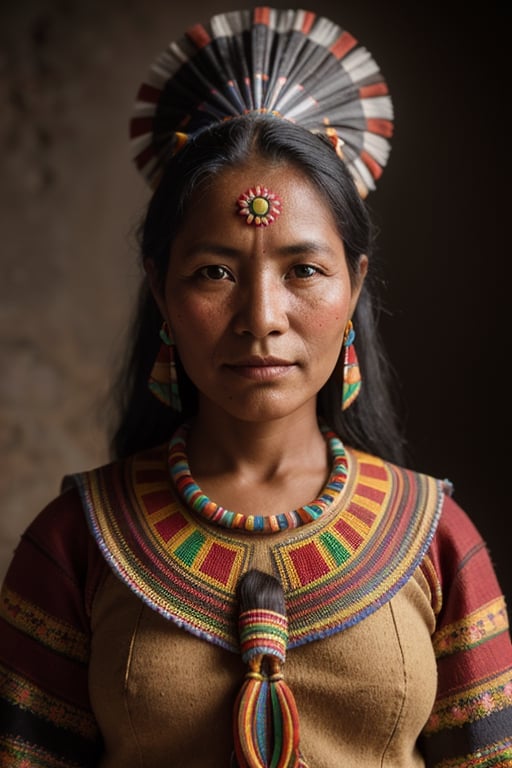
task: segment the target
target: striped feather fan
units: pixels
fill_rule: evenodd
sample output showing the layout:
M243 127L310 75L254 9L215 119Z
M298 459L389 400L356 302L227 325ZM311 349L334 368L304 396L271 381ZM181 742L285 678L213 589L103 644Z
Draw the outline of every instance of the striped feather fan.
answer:
M205 26L195 25L157 57L138 92L130 127L130 133L136 165L152 187L156 186L164 164L190 135L213 123L254 111L272 113L296 123L310 131L327 135L351 172L363 197L374 188L389 155L389 141L393 128L393 108L386 84L373 57L350 33L331 21L306 10L278 10L267 7L259 7L254 9L218 14Z

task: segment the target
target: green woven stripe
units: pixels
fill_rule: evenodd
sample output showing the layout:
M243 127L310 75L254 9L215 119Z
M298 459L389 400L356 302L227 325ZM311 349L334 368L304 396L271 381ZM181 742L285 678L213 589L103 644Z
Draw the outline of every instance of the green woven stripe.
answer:
M341 565L347 561L350 556L350 552L343 546L339 540L334 537L329 531L322 533L319 537L322 543L332 556L336 565Z
M274 745L270 768L277 768L283 751L283 716L279 699L274 685L270 684L270 690L272 706L272 713L274 734Z
M189 566L193 565L194 560L205 542L205 535L196 530L176 549L175 554L182 562Z

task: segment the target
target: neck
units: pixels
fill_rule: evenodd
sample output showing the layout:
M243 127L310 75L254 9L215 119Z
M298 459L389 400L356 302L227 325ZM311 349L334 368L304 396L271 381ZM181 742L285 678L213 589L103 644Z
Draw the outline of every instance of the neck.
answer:
M283 474L292 466L296 472L298 467L325 467L327 449L313 408L278 419L262 422L241 421L209 408L199 410L197 419L193 422L187 442L187 454L193 476L205 478L226 474L242 473L246 478L250 476L257 482L268 482Z

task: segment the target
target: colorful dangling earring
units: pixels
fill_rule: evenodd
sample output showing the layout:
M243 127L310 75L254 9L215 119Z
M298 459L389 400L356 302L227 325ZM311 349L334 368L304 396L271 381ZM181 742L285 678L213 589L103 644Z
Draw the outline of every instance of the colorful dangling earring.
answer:
M163 403L176 411L181 412L182 408L178 385L175 357L177 353L175 344L170 335L168 326L166 321L164 321L160 330L161 344L148 381L148 386L151 392Z
M355 333L351 319L347 325L345 330L343 342L343 381L342 404L342 410L346 410L352 404L359 394L361 387L361 374L354 344Z

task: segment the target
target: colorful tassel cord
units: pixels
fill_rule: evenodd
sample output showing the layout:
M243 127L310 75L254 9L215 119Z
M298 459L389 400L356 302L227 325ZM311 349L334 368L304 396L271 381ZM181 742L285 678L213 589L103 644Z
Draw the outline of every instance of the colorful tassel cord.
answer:
M283 679L282 668L285 658L287 639L287 618L281 614L263 609L255 609L242 612L239 621L242 657L249 669L235 703L233 724L234 730L234 747L238 768L308 768L299 752L299 719L294 696Z

